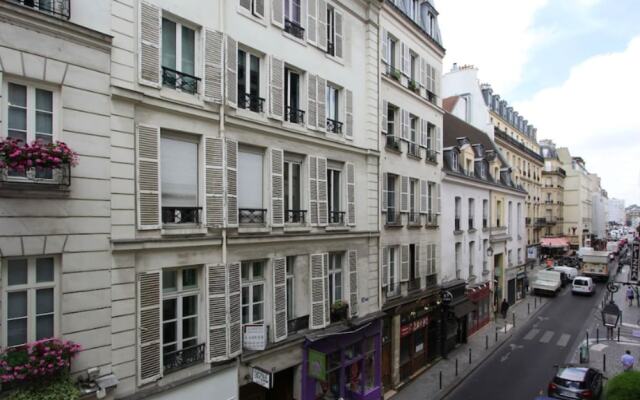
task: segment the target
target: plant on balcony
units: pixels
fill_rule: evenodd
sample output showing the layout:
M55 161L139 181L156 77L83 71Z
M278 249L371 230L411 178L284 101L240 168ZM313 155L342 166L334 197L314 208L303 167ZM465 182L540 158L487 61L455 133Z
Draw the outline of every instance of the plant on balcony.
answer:
M331 322L336 322L346 320L348 315L348 303L342 301L342 300L338 300L331 305Z
M419 90L419 85L417 81L413 80L409 80L408 84L408 88L414 92Z
M5 400L76 400L80 398L80 392L78 388L73 382L69 376L65 375L57 379L46 384L40 384L18 389L7 396Z
M19 139L11 138L0 139L0 169L7 169L18 172L23 172L29 169L61 169L66 165L77 166L78 155L67 146L64 142L46 143L41 140L35 140L29 144Z

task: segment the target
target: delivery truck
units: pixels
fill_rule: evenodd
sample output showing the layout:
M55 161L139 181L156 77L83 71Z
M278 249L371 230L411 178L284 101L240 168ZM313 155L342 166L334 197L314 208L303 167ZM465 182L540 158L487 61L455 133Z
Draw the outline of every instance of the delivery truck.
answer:
M581 271L583 275L592 277L594 281L601 281L606 282L609 278L609 257L611 253L608 251L596 251L591 249L583 248L580 251L583 262L582 269Z

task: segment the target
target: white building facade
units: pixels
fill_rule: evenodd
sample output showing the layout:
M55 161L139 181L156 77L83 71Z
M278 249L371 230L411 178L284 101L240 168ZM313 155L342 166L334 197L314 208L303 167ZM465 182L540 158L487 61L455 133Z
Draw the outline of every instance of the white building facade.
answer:
M625 223L625 199L610 198L608 203L609 221L607 222L613 222L617 224L621 224L621 225Z

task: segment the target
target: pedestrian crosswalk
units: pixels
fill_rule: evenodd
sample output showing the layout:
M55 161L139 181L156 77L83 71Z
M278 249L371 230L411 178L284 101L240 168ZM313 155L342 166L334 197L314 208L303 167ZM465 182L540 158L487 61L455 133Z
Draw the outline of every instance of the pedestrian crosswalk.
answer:
M543 331L537 328L531 328L526 334L523 339L530 342L537 341L544 344L555 343L555 345L562 347L566 347L569 343L571 339L571 335L566 333L557 333L551 330L547 330Z

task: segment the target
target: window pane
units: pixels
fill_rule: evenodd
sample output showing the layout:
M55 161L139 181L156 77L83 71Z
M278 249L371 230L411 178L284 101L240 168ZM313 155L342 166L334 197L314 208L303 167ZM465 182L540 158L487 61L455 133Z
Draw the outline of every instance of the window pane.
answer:
M253 305L253 321L251 322L257 322L263 320L263 304L261 303Z
M177 327L176 322L170 322L168 323L164 323L163 326L163 343L168 343L175 342L177 337Z
M163 320L171 320L176 318L177 316L177 308L176 310L177 303L176 299L165 299L167 300L163 300Z
M182 29L182 72L193 75L195 74L195 33L193 30L183 26Z
M253 265L252 270L253 268L253 280L259 280L263 278L263 266L261 262L254 262Z
M250 152L239 152L238 179L238 202L239 208L261 209L263 205L263 189L262 185L263 175L263 158L262 154Z
M8 321L7 332L7 342L8 346L14 346L26 343L27 341L27 320L25 317L24 319Z
M22 291L20 292L12 292L8 293L8 304L7 311L9 319L23 317L27 316L27 291Z
M193 288L197 287L197 270L194 268L190 268L182 271L182 281L183 279L182 285L183 289L186 289Z
M9 129L20 130L26 130L26 109L17 108L13 107L9 107L9 118L8 125Z
M44 314L53 312L54 308L54 292L53 288L48 288L46 289L40 289L36 291L36 315Z
M36 260L36 282L50 282L54 281L54 263L53 258L40 258Z
M176 69L176 24L173 22L163 18L162 23L162 66L168 67L172 69Z
M36 109L44 111L53 111L52 98L52 92L45 90L40 89L36 89Z
M243 306L242 309L242 323L245 324L250 322L249 317L249 306Z
M8 137L20 140L24 143L28 142L27 141L27 137L26 132L24 132L13 130L9 130L8 133Z
M249 263L242 263L241 266L241 279L244 280L249 280L249 273L251 266L251 264Z
M194 317L192 318L184 319L182 322L182 337L185 338L195 337L197 334L197 319L198 318Z
M163 291L173 291L177 290L177 271L175 270L164 270L162 275Z
M238 54L237 76L238 82L238 95L240 100L242 95L246 93L246 53L242 50L238 49Z
M254 285L253 287L253 291L252 302L260 302L264 300L263 285Z
M250 74L249 78L250 82L250 94L255 96L259 96L259 58L251 54L250 59Z
M168 345L163 347L163 354L167 355L165 354L171 353L177 350L177 346L174 344L171 345Z
M184 297L183 299L182 312L183 317L185 317L198 314L197 313L197 296L193 296Z
M16 84L12 83L8 83L8 95L9 105L13 105L23 107L27 107L27 90L26 86Z
M300 190L300 164L296 163L292 165L291 183L292 181L292 203L293 209L301 209Z
M198 160L197 153L198 143L161 137L161 173L162 207L196 207L198 203L198 178L197 167Z
M52 114L44 112L36 112L36 132L42 134L52 134Z
M36 318L36 340L38 340L46 338L50 338L54 336L54 316L51 314L49 315L40 316Z
M27 259L14 259L12 260L8 260L7 264L8 266L8 286L15 285L26 284L28 279L28 272Z
M250 288L247 286L243 287L242 288L242 305L249 304L250 300L249 294Z

